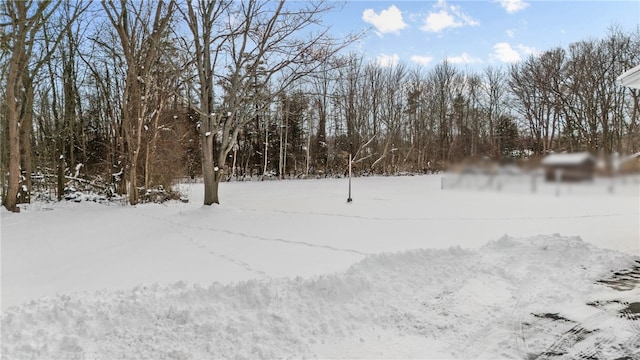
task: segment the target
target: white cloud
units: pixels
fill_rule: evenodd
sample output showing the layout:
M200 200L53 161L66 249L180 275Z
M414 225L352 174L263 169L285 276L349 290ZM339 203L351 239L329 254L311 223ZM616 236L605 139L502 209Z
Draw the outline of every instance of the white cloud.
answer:
M502 62L509 63L513 63L518 62L522 59L518 51L514 50L509 43L502 42L494 45L494 50L492 54L492 58Z
M414 55L409 59L413 62L422 65L427 65L433 61L433 57L427 56Z
M459 19L460 19L463 24L463 25L474 26L478 26L480 23L476 20L466 14L461 10L460 6L452 5L450 5L450 9L453 14Z
M423 30L429 32L440 32L446 28L459 27L463 25L457 21L445 10L441 10L440 12L436 13L432 13L430 12L425 21L425 24L420 28Z
M363 13L362 18L365 22L373 25L379 33L383 34L388 33L397 33L401 30L407 27L407 25L403 20L401 11L394 5L392 5L387 9L382 11L378 14L372 9L366 9Z
M448 28L455 28L465 26L476 26L480 23L464 13L459 6L452 5L450 6L443 0L438 0L440 1L433 7L440 10L436 12L430 12L424 20L424 24L420 29L424 31L438 33Z
M380 66L383 67L392 67L398 64L400 59L398 55L397 54L389 55L385 54L381 54L376 58L375 63Z
M509 30L506 30L506 33L508 37L513 38L514 38L515 34L515 30L511 29L507 29Z
M463 55L451 57L447 57L447 61L454 64L467 64L482 63L482 59L470 56L470 55L465 52L461 54Z
M529 3L526 2L522 0L497 0L500 4L508 13L512 14L522 10L529 6Z
M534 55L540 53L533 47L528 46L521 44L520 44L516 46L520 52L521 52L526 55Z

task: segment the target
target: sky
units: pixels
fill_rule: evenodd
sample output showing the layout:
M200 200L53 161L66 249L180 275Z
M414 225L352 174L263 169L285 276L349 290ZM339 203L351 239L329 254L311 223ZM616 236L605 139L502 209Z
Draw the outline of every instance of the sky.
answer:
M409 65L420 64L428 69L446 59L450 62L471 69L510 64L555 47L567 48L569 44L584 40L605 38L612 26L618 26L626 33L636 30L640 24L640 0L612 1L555 1L519 0L455 1L441 0L419 1L370 1L348 1L343 8L327 17L325 21L338 34L368 30L363 39L354 45L354 50L363 54L366 60L387 66L401 62Z

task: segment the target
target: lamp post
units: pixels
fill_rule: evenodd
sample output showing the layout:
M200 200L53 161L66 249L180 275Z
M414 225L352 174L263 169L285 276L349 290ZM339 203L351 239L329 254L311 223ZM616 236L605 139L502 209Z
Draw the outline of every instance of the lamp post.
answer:
M351 193L351 186L352 168L352 156L350 153L349 158L349 179L348 196L347 203L351 203L352 202Z

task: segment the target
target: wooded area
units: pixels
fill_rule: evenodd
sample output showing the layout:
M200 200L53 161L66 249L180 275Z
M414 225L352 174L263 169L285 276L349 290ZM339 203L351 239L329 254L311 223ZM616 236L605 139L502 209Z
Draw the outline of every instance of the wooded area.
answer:
M554 151L589 151L593 153L630 153L640 151L639 90L617 86L616 77L640 62L640 30L613 27L599 39L590 39L548 50L504 68L488 66L480 73L467 72L445 61L427 69L406 64L384 67L368 61L348 48L362 33L335 38L320 17L338 8L338 2L306 2L173 0L155 1L132 0L78 1L31 1L13 0L0 3L2 31L0 40L1 162L3 206L12 211L37 192L62 199L70 181L92 184L108 195L126 194L131 205L140 202L149 189L170 188L178 179L204 177L205 204L219 203L218 182L232 179L344 175L351 154L356 174L440 171L449 163L468 158L488 157L500 162Z

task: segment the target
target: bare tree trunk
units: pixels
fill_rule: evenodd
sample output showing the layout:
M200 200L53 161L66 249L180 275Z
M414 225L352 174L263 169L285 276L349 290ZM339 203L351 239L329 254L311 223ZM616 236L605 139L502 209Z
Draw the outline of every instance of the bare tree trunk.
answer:
M8 110L6 104L0 106L0 127L0 192L0 196L3 200L6 196L6 187L7 181L6 177L7 171L7 165L8 161L7 156L9 151L8 146Z
M159 119L161 114L164 109L165 99L160 97L159 103L153 118L153 125L151 131L153 131L152 139L146 143L145 160L145 188L148 189L152 186L151 181L152 169L153 171L152 162L154 158L157 142L158 134L158 130Z
M236 173L237 155L237 146L234 146L233 151L233 159L231 172L231 176L232 178L238 175Z
M264 160L263 169L262 180L266 176L267 176L268 157L269 137L269 126L268 117L264 116L265 122L264 120L265 124L264 145L264 151L263 156Z
M311 117L309 117L308 124L307 144L306 147L306 160L305 175L309 176L310 160L310 155L312 128L312 122Z
M65 185L65 179L64 175L65 165L64 157L61 153L58 157L57 164L57 197L58 201L61 201L63 197Z
M33 105L33 89L30 76L30 59L33 51L36 35L46 22L46 19L57 9L58 3L49 8L50 2L37 2L11 1L11 6L5 6L5 14L11 22L6 26L12 27L6 33L6 41L13 50L9 58L5 97L8 113L9 157L9 172L7 192L3 200L5 208L10 211L19 211L17 204L21 185L25 187L25 193L30 192L31 160L31 132ZM35 63L32 69L37 69L47 60L48 52ZM21 170L29 172L25 176L28 180L21 184ZM21 159L26 169L21 169Z
M281 122L279 126L279 152L278 171L278 175L279 179L284 179L284 162L283 158L284 150L283 136L284 138L282 119Z
M20 105L16 99L16 88L18 87L20 67L23 55L17 50L24 47L24 38L20 37L16 44L16 48L13 53L9 65L9 70L7 78L7 88L5 98L8 110L9 160L8 172L9 172L7 192L3 200L5 208L10 211L19 212L19 208L17 208L17 197L20 185L20 152L19 119Z
M218 189L218 182L216 176L216 168L214 164L213 145L214 137L210 135L208 136L201 136L202 156L203 157L202 164L204 184L206 190L205 192L204 205L210 205L219 203L217 187Z
M30 203L30 196L32 187L31 180L31 176L33 171L32 150L33 107L34 90L30 75L24 73L23 78L24 95L23 104L23 111L22 118L20 122L20 150L21 172L23 177L19 192L19 203Z
M283 150L284 150L282 155L283 159L282 177L283 179L286 177L287 169L287 158L288 136L288 117L289 111L288 109L285 116L284 133L284 143Z
M33 168L33 160L32 156L33 152L32 145L32 124L33 114L28 114L21 123L20 133L21 133L20 149L21 155L21 167L23 176L21 190L20 188L20 203L30 203L31 201L32 180Z

